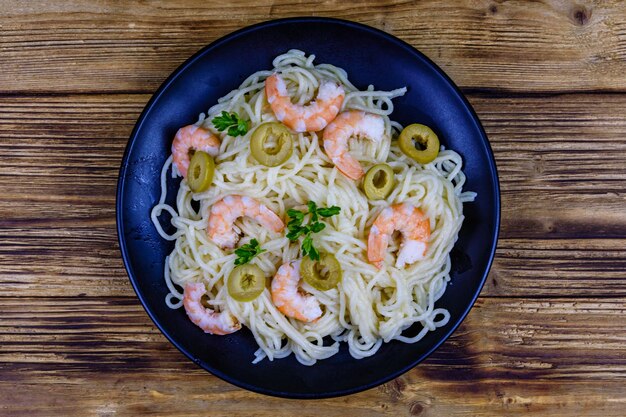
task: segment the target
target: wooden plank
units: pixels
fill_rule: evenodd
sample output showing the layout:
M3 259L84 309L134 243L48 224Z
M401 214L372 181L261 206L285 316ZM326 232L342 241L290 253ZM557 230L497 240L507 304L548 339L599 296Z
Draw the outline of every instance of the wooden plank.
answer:
M567 296L579 297L588 296L604 296L608 297L626 294L626 239L540 239L500 239L491 271L481 294L485 296Z
M626 95L577 95L537 96L522 98L493 97L476 95L468 96L484 126L494 151L501 183L503 215L502 236L531 238L537 236L556 238L586 237L601 238L611 237L626 238L626 187L626 120L623 116L626 112Z
M460 85L468 88L516 91L626 91L626 3L617 0L580 4L555 0L539 2L468 0L446 4L433 0L416 2L371 0L357 8L348 3L299 1L209 2L198 0L175 4L161 1L122 4L114 1L69 1L59 2L31 1L16 7L13 0L1 0L0 5L0 92L152 92L180 63L213 40L250 24L280 17L311 15L337 17L364 23L398 36L423 52L443 68Z
M3 162L0 172L0 190L3 196L0 212L0 281L9 293L16 295L104 294L127 295L132 294L121 259L116 237L115 216L115 196L118 171L128 135L147 97L119 96L106 98L83 96L66 97L32 97L3 99L0 108L0 152Z
M483 294L602 295L623 294L626 275L626 248L624 244L626 235L626 120L621 116L626 109L626 95L583 95L577 94L510 98L485 95L470 95L469 99L479 115L492 145L498 167L502 196L502 221L498 251Z
M302 402L275 399L241 390L205 373L185 358L155 329L134 298L47 297L29 298L0 297L0 389L8 400L0 405L3 414L10 415L136 415L140 413L230 416L270 416L279 411L286 415L368 416L388 415L417 416L489 416L499 414L548 417L557 415L622 416L626 395L622 378L626 372L626 323L621 319L626 312L626 299L573 301L561 299L539 301L499 298L479 300L461 328L425 362L401 377L381 387L344 398ZM46 395L32 395L35 391Z
M473 94L470 99L481 117L494 149L500 172L503 205L501 239L493 269L483 295L543 296L547 295L626 296L626 221L624 184L626 179L626 126L622 111L626 106L626 95L569 95L542 97L496 98ZM118 169L126 142L135 121L149 95L72 95L68 96L20 97L0 97L0 194L0 280L5 295L57 295L78 294L116 296L133 295L119 256L116 240L114 204Z

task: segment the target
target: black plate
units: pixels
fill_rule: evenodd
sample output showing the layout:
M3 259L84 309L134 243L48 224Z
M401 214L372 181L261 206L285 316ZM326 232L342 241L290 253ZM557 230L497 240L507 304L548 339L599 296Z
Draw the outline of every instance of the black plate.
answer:
M320 398L349 394L377 386L406 372L428 356L449 337L470 310L484 283L494 255L499 227L500 208L498 179L494 159L487 138L475 113L460 91L440 68L411 46L384 32L357 23L325 18L296 18L268 22L245 28L216 41L200 51L179 67L161 86L144 109L131 135L121 166L117 194L117 224L122 257L134 289L150 317L167 338L190 359L211 373L235 385L264 394L295 398ZM238 86L248 75L258 70L271 68L272 58L293 48L316 54L316 63L331 63L346 70L351 80L360 90L373 83L377 89L389 90L406 85L409 93L394 100L395 108L392 118L403 124L418 122L432 126L445 146L462 154L467 181L465 189L478 192L476 202L465 205L464 211L466 218L452 255L453 267L452 280L445 294L435 305L449 310L452 318L447 325L429 333L417 344L385 343L375 356L361 360L352 359L344 345L338 354L311 367L300 365L293 357L251 365L253 354L257 347L250 332L245 329L229 336L206 335L188 320L183 310L169 310L164 301L167 291L163 278L164 259L174 245L160 238L150 220L150 210L158 200L160 192L159 172L170 151L172 138L179 127L195 122L199 113L207 110L219 98ZM169 196L173 199L177 184L169 180Z

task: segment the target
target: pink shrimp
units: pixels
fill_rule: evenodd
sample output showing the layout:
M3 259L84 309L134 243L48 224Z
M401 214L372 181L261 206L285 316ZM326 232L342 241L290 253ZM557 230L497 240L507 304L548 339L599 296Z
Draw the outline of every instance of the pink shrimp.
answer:
M186 312L191 321L199 327L206 333L217 335L226 335L238 331L242 326L235 317L228 311L223 311L219 313L203 306L201 302L201 297L207 292L203 283L187 283L184 290L183 304Z
M401 269L407 264L411 264L423 258L426 251L428 238L430 237L430 224L428 219L419 209L408 203L399 203L386 208L378 215L370 231L368 239L368 260L378 268L382 267L388 245L394 231L400 231L403 239L397 256L396 267Z
M296 132L313 132L321 130L336 117L343 103L345 95L343 87L332 81L325 81L320 84L317 96L315 100L304 106L292 103L287 90L286 84L279 74L274 73L265 80L265 90L268 101L277 119Z
M384 122L381 116L361 111L348 111L342 113L332 122L327 126L323 133L324 145L324 149L327 155L336 166L343 174L352 179L357 180L364 175L364 171L359 162L352 156L348 152L348 142L351 137L358 136L362 136L376 142L380 142L384 136Z
M207 130L194 125L189 125L179 129L176 134L172 144L172 149L173 161L181 175L186 178L190 160L190 155L191 151L203 151L213 156L218 154L220 144L220 140L213 134Z
M304 322L312 322L318 319L322 314L319 302L313 295L307 294L303 294L298 288L301 280L299 271L300 267L300 261L291 261L283 264L278 270L271 283L271 289L272 301L279 311L288 316Z
M252 218L259 222L263 227L271 230L277 233L282 232L284 228L284 222L271 210L256 200L246 196L232 195L228 195L213 205L210 212L207 232L209 237L222 248L233 248L237 242L239 237L233 227L235 221L239 218L244 216Z

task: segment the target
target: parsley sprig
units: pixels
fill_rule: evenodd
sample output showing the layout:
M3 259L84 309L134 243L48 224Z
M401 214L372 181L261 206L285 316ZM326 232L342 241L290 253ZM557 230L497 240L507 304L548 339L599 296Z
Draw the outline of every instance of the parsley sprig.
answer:
M222 111L221 115L213 118L212 122L216 129L221 132L227 129L227 134L234 137L238 136L242 136L246 134L248 130L248 122L242 119L235 113L229 113L225 111Z
M262 249L256 239L252 239L248 244L243 245L234 251L237 256L237 258L234 263L237 265L242 265L248 263L253 258L257 255L265 251L265 249Z
M312 233L317 233L323 230L327 225L319 221L319 217L327 218L337 214L341 211L340 207L335 206L324 208L318 208L315 202L309 201L307 204L308 208L308 212L292 209L288 209L287 214L289 217L288 227L289 231L286 236L291 241L296 241L301 235L305 236L301 245L303 256L308 256L313 260L319 260L319 252L313 245ZM308 224L303 225L304 219L308 213L310 217Z

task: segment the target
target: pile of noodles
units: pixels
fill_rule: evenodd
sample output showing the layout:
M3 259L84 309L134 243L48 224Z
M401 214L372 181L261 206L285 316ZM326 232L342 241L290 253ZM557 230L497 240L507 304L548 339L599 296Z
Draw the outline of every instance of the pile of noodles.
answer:
M353 357L358 359L375 354L383 342L394 340L414 344L428 332L446 324L450 317L447 310L435 307L435 303L443 294L450 279L450 253L463 222L462 203L474 200L475 193L461 191L465 180L460 156L455 151L442 149L433 163L421 165L406 157L400 150L395 140L384 140L377 144L365 139L351 140L350 151L366 169L376 163L386 163L394 169L396 186L386 200L369 201L361 189L361 181L354 181L341 174L325 154L321 144L321 132L295 134L293 154L287 162L277 167L264 167L251 157L249 143L251 134L259 123L276 120L265 98L264 79L275 72L280 72L287 83L290 95L302 105L314 98L320 82L329 79L342 84L346 92L342 110L356 109L382 115L387 137L395 138L402 127L388 118L393 110L392 99L405 94L405 88L389 91L376 91L372 86L361 92L350 83L344 70L329 64L313 65L314 56L293 50L274 58L273 69L252 74L239 87L220 99L196 123L217 134L222 139L212 186L204 193L192 194L185 180L181 182L174 207L165 204L168 171L173 178L179 175L170 157L163 167L161 175L162 196L150 215L162 238L175 241L175 248L166 259L165 280L170 292L165 301L173 310L182 306L182 290L187 282L203 282L208 290L208 306L217 311L228 310L244 325L250 329L259 346L254 360L282 358L294 353L299 362L308 366L337 353L340 342L346 342ZM314 295L322 305L323 316L315 322L305 323L285 316L274 306L268 288L253 302L239 302L229 297L225 281L234 267L235 254L230 250L222 250L206 236L210 207L229 193L254 197L285 219L288 208L303 208L310 199L322 207L339 206L341 213L325 220L327 227L313 237L318 249L335 255L343 271L343 278L337 288L321 293L303 282L302 289ZM367 261L367 239L370 226L383 208L398 202L406 202L420 208L429 219L432 232L424 259L402 269L395 268L395 253L398 249L399 238L390 245L383 267L380 271ZM239 245L256 238L265 251L250 262L262 268L269 280L283 263L301 258L300 242L291 242L282 234L277 235L261 227L253 219L241 218L234 225L242 236ZM250 129L244 137L232 137L216 131L210 120L224 110L250 120ZM176 232L170 235L163 230L160 221L167 221L164 212L168 212ZM403 331L418 322L421 330L413 337L402 336Z

